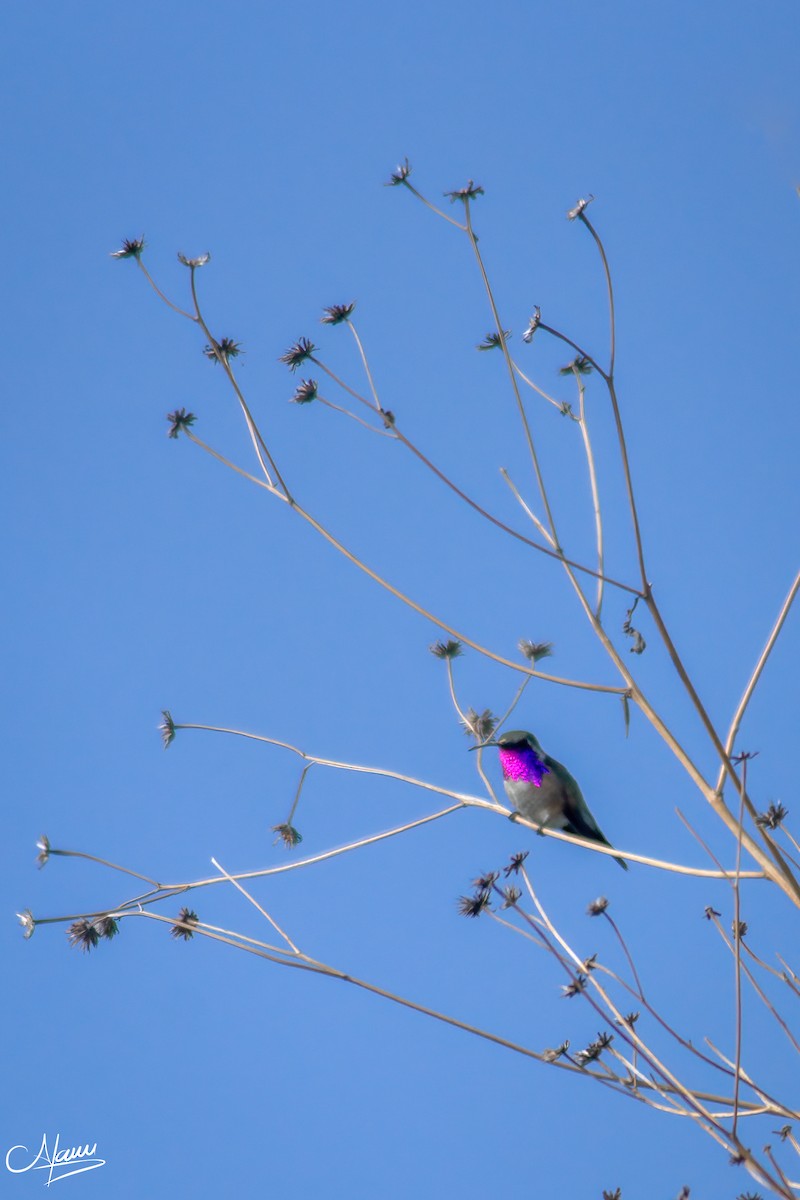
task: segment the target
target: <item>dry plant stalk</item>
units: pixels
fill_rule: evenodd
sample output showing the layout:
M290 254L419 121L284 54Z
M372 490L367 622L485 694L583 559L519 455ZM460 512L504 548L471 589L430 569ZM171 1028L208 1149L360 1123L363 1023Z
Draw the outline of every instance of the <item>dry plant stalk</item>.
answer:
M312 767L382 777L445 799L448 804L421 818L307 858L256 871L229 872L213 859L213 876L167 884L82 851L54 849L44 837L39 844L41 866L52 856L81 857L140 879L149 889L111 907L65 916L36 918L27 910L20 917L28 937L37 925L68 922L71 942L85 950L116 935L121 921L136 917L167 923L176 938L207 937L269 962L339 979L558 1069L571 1071L660 1112L692 1120L773 1195L790 1198L800 1186L790 1181L769 1147L756 1155L740 1140L740 1126L761 1115L784 1123L800 1119L800 1113L769 1094L743 1066L742 986L746 980L794 1051L800 1053L800 1042L767 990L777 983L793 999L800 997L800 978L781 961L782 971L763 961L744 940L746 927L741 918L741 883L758 878L772 883L794 907L800 907L800 879L792 852L776 839L779 830L798 853L800 846L782 826L786 811L774 805L767 814L757 814L747 790L747 756L733 754L742 719L800 587L800 573L795 577L726 731L716 730L691 680L661 614L649 577L615 378L616 320L612 277L605 248L582 199L567 216L587 230L599 254L608 297L609 343L606 365L562 331L544 323L537 307L523 336L524 343L550 336L575 355L561 373L576 385L577 409L547 392L514 360L473 224L473 206L484 190L473 183L446 195L464 218L459 220L431 202L411 182L407 159L392 175L388 185L403 188L465 238L476 265L494 325L478 349L501 353L541 509L538 513L505 471L503 476L533 530L529 536L483 507L404 432L394 414L383 406L363 342L353 319L354 303L326 307L321 323L349 329L367 394L329 368L311 339L301 337L281 358L293 372L307 362L324 375L338 398L323 397L317 379L302 380L292 399L300 405L315 402L404 447L451 492L497 530L560 565L582 611L616 673L608 683L561 677L539 669L550 647L521 642L522 661L512 661L431 612L361 560L298 501L245 398L232 367L241 347L231 338L216 338L205 321L198 296L197 273L211 258L178 256L189 272L190 306L178 305L164 294L143 262L144 239L127 240L114 257L132 259L162 302L203 332L206 356L220 366L239 406L256 463L252 471L232 462L194 433L194 415L182 409L169 414L171 438L179 434L289 508L358 569L449 637L430 648L445 663L449 696L457 717L478 747L476 767L484 795L462 793L383 768L322 758L273 737L224 727L177 722L165 711L161 729L166 747L179 731L198 730L252 739L297 756L302 764L288 817L273 830L288 848L300 844L295 815ZM520 854L504 870L505 877L521 879L531 907L524 907L522 891L495 872L475 881L473 895L461 899L465 916L485 914L546 954L565 978L564 995L588 1003L604 1028L590 1045L575 1054L566 1041L557 1048L537 1051L396 994L308 956L245 887L247 881L306 868L476 807L534 826L499 802L483 767L480 746L504 725L532 679L622 698L626 719L633 704L651 724L734 839L736 865L699 868L585 840L547 827L539 832L661 871L729 882L733 894L734 934L729 939L714 908L706 912L733 957L737 1020L733 1061L709 1044L710 1054L700 1050L673 1027L644 989L634 957L602 898L589 907L590 916L603 918L623 959L623 974L595 955L587 959L570 945L546 911ZM603 603L607 588L631 597L625 631L642 650L645 642L630 620L639 602L646 611L717 759L717 780L707 780L644 689L603 623ZM570 557L562 545L525 397L530 392L578 426L591 494L595 552L592 565ZM606 574L604 524L595 456L584 399L589 375L601 380L612 413L629 514L636 580L617 579ZM262 941L203 922L185 906L175 919L155 910L172 899L220 885L235 889L267 922L278 941ZM464 645L523 678L501 718L466 707L458 697L453 666ZM692 1081L697 1068L721 1078L719 1090ZM789 1124L777 1131L783 1144L800 1153ZM725 802L728 781L736 790L737 806ZM746 851L757 869L742 869L742 852Z

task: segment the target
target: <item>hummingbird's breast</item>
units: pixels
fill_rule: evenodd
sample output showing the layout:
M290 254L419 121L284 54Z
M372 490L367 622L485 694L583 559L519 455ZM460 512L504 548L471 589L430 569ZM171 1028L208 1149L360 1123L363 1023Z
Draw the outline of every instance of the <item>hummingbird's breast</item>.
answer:
M564 828L568 823L564 810L563 788L559 779L529 745L515 748L500 748L500 756L506 794L516 809L527 819L537 824L559 829Z
M550 775L544 775L538 788L533 782L506 778L504 784L507 796L515 808L527 819L538 825L546 825L550 828L563 829L568 823L565 813L563 794L559 783Z

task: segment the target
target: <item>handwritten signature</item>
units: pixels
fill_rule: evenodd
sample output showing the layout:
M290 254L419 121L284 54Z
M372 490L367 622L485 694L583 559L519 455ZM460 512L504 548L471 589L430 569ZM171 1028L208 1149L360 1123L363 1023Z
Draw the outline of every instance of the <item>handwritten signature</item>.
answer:
M106 1161L96 1156L96 1143L92 1146L74 1147L59 1149L60 1134L56 1134L52 1154L48 1151L47 1136L45 1133L38 1153L34 1159L25 1166L11 1166L11 1156L18 1150L28 1151L25 1145L12 1146L7 1152L5 1161L8 1171L19 1174L34 1169L43 1169L48 1171L48 1176L45 1182L45 1186L71 1176L104 1166Z

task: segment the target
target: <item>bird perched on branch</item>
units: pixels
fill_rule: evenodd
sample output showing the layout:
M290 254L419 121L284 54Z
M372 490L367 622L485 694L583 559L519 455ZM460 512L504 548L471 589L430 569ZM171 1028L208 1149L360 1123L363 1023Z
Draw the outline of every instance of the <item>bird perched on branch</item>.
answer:
M611 845L600 829L586 803L576 780L562 764L545 753L536 737L528 731L509 731L475 749L493 746L498 747L506 794L513 805L523 817L542 828L557 829L607 846ZM628 866L624 859L615 857L620 866L627 870Z

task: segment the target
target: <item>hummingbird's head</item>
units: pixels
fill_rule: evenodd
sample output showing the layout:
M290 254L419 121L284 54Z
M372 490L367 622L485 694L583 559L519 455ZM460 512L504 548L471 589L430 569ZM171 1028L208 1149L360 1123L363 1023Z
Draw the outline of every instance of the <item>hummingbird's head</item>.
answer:
M532 784L538 788L542 786L543 776L550 774L551 770L545 763L544 753L536 737L529 732L516 730L503 733L497 739L484 743L482 748L495 745L499 751L499 758L504 780L507 787L510 782Z
M535 750L537 755L542 755L543 753L539 740L533 733L530 733L526 730L510 730L506 733L501 733L497 741L498 746L503 746L503 750L521 750L530 745L530 750Z
M482 749L492 746L511 751L516 750L521 751L527 749L531 749L541 758L544 752L536 736L527 731L515 730L502 733L495 739L491 739L471 749Z

